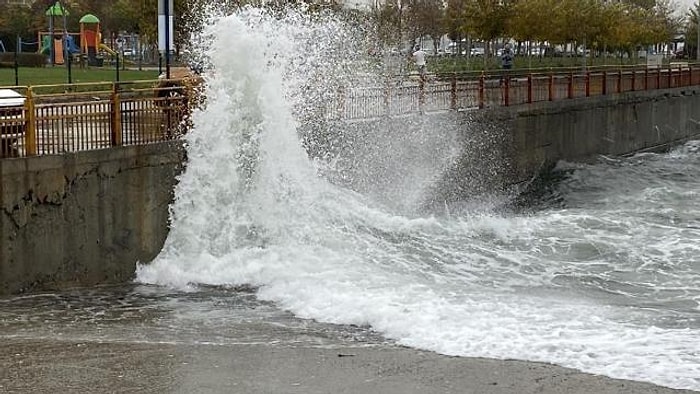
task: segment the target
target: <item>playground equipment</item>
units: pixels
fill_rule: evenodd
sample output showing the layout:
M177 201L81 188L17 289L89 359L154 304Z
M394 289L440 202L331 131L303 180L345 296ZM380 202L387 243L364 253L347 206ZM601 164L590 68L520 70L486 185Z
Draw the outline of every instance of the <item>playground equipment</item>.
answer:
M66 54L71 55L79 54L81 51L75 42L75 37L79 37L79 33L52 34L49 32L39 32L39 38L41 45L39 52L45 55L51 56L53 51L53 57L50 59L52 64L64 64Z
M69 47L68 45L64 45L64 40L67 40L68 35L66 28L66 17L69 13L58 0L55 4L49 7L45 14L49 17L49 37L42 39L40 32L39 37L39 42L45 43L44 39L47 39L47 45L40 49L40 53L48 53L50 64L63 64L65 59L66 51ZM54 26L56 17L61 17L63 21L62 35L57 36Z
M81 30L80 34L81 38L81 52L87 54L88 65L95 65L102 66L101 61L97 57L98 49L105 49L109 54L117 54L101 42L100 19L91 14L86 14L79 21Z
M107 45L103 44L100 29L100 19L91 14L84 15L80 20L80 33L67 32L66 27L66 16L70 14L67 9L61 5L60 1L58 1L45 12L49 19L49 32L38 32L38 41L40 44L39 52L48 56L50 64L64 64L67 57L78 54L84 55L87 59L87 64L93 66L103 66L103 59L98 56L99 51L103 51L116 58L119 54ZM59 16L63 18L63 29L56 31L55 26L55 18ZM79 41L80 45L75 43Z

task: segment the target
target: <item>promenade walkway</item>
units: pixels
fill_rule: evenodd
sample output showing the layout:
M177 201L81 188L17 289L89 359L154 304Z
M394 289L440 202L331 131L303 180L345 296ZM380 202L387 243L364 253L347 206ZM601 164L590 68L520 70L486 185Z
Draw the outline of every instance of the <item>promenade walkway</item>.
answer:
M525 71L431 75L424 81L417 76L388 78L384 80L354 84L338 89L323 109L323 117L329 121L351 121L443 111L472 110L568 100L639 91L646 91L700 85L700 65L679 64L672 67L650 68L645 67L578 69L529 72ZM0 129L7 128L9 124L23 123L25 131L9 142L0 154L0 158L53 154L98 149L114 146L144 144L177 138L189 128L189 114L193 106L201 103L201 97L194 91L183 87L174 79L172 84L164 84L160 81L143 81L62 86L26 87L21 90L28 97L22 115L3 116L0 112Z
M410 78L390 78L382 86L372 85L366 86L360 85L340 90L335 101L329 103L326 110L326 119L343 120L355 120L422 112L475 109L528 104L546 101L558 101L638 91L644 91L700 85L700 65L679 64L672 67L660 68L635 67L621 68L604 67L600 68L542 71L531 72L525 71L458 74L441 74L429 76L424 82L417 76Z

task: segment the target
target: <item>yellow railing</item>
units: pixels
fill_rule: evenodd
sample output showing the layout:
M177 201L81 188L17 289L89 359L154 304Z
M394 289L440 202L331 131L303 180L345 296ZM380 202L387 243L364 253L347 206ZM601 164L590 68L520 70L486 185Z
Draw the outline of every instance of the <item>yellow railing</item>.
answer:
M113 83L99 83L21 87L11 87L25 96L24 110L0 108L0 128L2 139L0 157L18 157L53 154L98 149L115 146L143 144L178 138L187 128L192 89L180 80L157 80Z

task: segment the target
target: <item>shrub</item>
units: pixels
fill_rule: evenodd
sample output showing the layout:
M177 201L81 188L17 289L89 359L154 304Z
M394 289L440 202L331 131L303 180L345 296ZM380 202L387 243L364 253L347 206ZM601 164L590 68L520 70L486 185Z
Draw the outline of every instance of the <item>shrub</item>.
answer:
M28 53L17 53L17 62L18 66L23 67L44 67L46 63L46 56L38 53ZM15 59L15 52L4 52L0 54L0 68L9 67L14 67Z

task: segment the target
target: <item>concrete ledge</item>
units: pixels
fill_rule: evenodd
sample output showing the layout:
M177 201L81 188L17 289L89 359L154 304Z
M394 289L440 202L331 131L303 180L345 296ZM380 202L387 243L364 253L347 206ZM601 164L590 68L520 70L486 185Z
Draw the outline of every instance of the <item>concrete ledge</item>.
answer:
M46 156L1 160L0 212L0 294L73 285L122 282L131 278L137 261L150 260L158 253L168 233L168 207L172 199L177 174L182 170L185 152L180 142L169 142L146 145L123 147L53 156Z
M558 161L591 162L601 155L622 156L647 151L661 151L695 138L700 138L700 87L685 87L665 90L633 92L552 102L542 102L517 107L490 109L472 114L475 123L496 124L499 129L506 130L507 147L503 162L509 163L513 171L510 177L513 183L526 182L541 170L553 167Z

